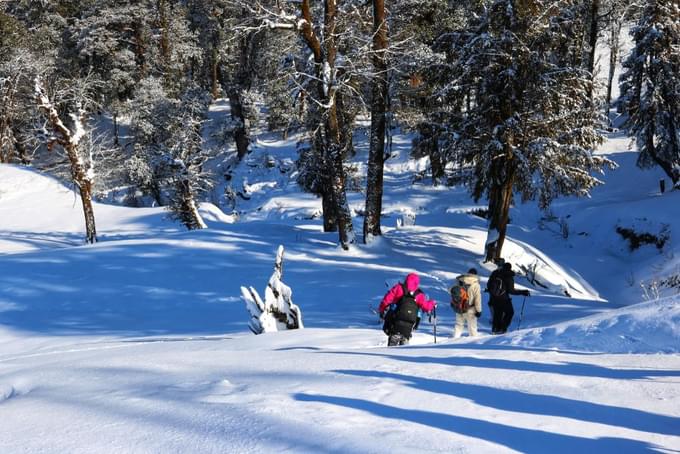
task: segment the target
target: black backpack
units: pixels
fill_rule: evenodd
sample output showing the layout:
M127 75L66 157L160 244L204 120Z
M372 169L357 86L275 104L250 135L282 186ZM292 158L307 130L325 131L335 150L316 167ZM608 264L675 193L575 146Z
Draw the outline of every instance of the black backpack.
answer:
M414 297L423 292L418 288L411 296L405 284L402 283L403 295L397 303L397 306L395 312L395 320L408 322L415 324L418 320L418 306Z
M506 287L504 282L500 274L494 271L491 275L487 283L487 289L491 296L495 298L500 298L506 295Z

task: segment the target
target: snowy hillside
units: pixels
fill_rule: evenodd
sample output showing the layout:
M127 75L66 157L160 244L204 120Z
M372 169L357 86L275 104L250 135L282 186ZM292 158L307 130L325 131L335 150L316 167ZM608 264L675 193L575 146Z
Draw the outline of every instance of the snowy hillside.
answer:
M286 167L294 155L294 142L263 138L235 175L235 185L249 193L237 206L238 223L211 204L202 207L210 229L187 233L168 220L162 210L95 205L100 243L82 247L82 216L77 196L52 179L20 167L0 165L0 418L0 453L313 452L361 453L464 452L595 452L610 453L673 452L680 444L680 301L675 288L657 289L667 298L645 302L641 283L678 272L680 193L658 194L658 174L638 170L622 142L610 141L604 150L621 168L602 177L608 182L587 200L558 200L550 220L532 204L514 207L506 257L516 265L534 266L541 287L520 276L518 286L532 290L529 298L516 297L513 333L490 337L486 304L478 338L450 339L454 315L446 303L446 288L456 275L476 265L484 283L490 272L480 262L486 230L485 221L469 212L476 208L462 188L430 187L426 181L411 184L419 163L407 160L408 138L395 137L394 157L386 164L384 237L370 246L357 245L346 253L336 246L336 234L321 233L320 201L299 191ZM375 307L386 290L384 281L395 282L412 270L421 274L423 289L439 303L436 345L432 325L425 321L408 347L390 348L369 306ZM279 243L286 247L283 279L293 290L293 300L302 308L306 329L258 336L248 333L246 311L238 289L242 284L264 290ZM615 226L654 230L666 225L669 239L661 251L649 244L631 252ZM415 214L415 226L396 228L398 217ZM362 210L362 194L351 193L353 209ZM273 158L274 166L254 166Z

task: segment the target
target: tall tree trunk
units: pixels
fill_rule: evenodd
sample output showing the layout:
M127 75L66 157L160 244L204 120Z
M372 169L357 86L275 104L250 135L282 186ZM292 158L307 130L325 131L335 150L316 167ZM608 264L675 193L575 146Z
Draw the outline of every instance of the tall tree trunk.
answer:
M333 197L336 209L339 237L339 241L343 249L348 249L350 244L355 242L352 220L346 193L346 180L337 107L337 87L335 62L337 53L335 34L337 10L336 0L325 0L324 31L324 45L325 61L321 76L322 88L327 107L325 126L326 152L331 169Z
M26 148L26 146L22 139L22 133L16 125L12 125L11 129L12 129L13 144L16 155L21 163L21 164L26 165L30 165L32 158L31 154Z
M330 185L321 193L322 200L323 222L323 232L335 232L338 230L337 213L336 204L333 197L333 192L331 189Z
M1 88L0 97L0 163L10 163L18 152L16 145L17 141L14 133L15 129L12 113L15 107L15 95L17 90L16 86L18 81L18 76L6 78Z
M219 65L220 61L219 56L220 38L220 34L219 30L214 30L212 38L212 44L210 68L211 88L211 92L213 99L217 99L219 96L219 89L220 85L219 80Z
M606 114L608 118L611 107L611 102L613 83L617 62L618 64L618 56L620 44L620 36L622 24L622 20L616 19L612 25L609 40L610 53L609 60L609 66L606 99Z
M232 119L236 122L233 132L237 153L238 160L241 160L248 154L250 141L249 132L249 120L245 117L241 93L241 89L235 88L229 90L229 99L231 115Z
M513 194L514 175L509 175L506 180L498 183L490 191L488 215L489 213L489 225L485 250L485 261L497 261L501 256L509 220L509 212Z
M646 152L651 158L666 174L672 181L674 188L677 188L680 183L680 170L671 163L659 156L655 143L656 125L655 121L650 121L645 134ZM680 151L677 143L675 143L676 151ZM674 126L671 122L671 125L665 125L674 128ZM674 134L671 134L671 138L673 138Z
M489 225L485 247L485 261L497 261L501 256L509 219L509 211L513 196L513 190L515 175L515 169L514 156L512 150L515 140L511 130L506 129L500 132L498 139L503 145L503 154L494 158L492 166L491 187L489 191L489 205L488 209ZM507 98L503 100L500 109L500 113L497 124L507 124L503 119L510 119L515 110L513 104L512 98L509 93ZM521 93L521 88L515 87L512 91L516 93Z
M169 25L167 6L167 0L158 0L157 3L158 17L160 32L160 51L162 63L164 70L169 67L170 59Z
M595 78L595 61L597 41L599 30L599 6L600 8L599 0L591 0L588 18L589 19L587 37L587 52L585 56L584 65L587 70L591 73L593 82ZM588 89L589 90L588 97L592 103L593 97L593 88L594 84L591 84Z
M354 116L347 111L343 96L338 92L336 92L336 101L338 112L338 116L340 132L340 140L343 153L343 159L346 160L350 157L354 156L355 152L353 144L353 128Z
M236 123L233 133L237 151L239 161L249 153L250 137L250 125L244 108L243 95L245 91L249 88L249 67L250 63L249 58L251 41L254 35L251 34L241 39L239 47L239 66L235 79L228 91L231 110L231 117Z
M148 72L148 67L146 57L146 44L143 31L143 26L141 21L136 21L134 28L135 57L136 63L139 73L140 78L145 78Z
M335 210L337 214L337 221L340 245L343 249L348 250L350 244L355 243L355 237L353 227L351 214L348 201L346 194L346 182L342 156L342 151L338 144L334 144L329 147L328 151L331 155L333 168L332 179L333 198L335 203Z
M62 144L69 160L72 179L78 188L80 193L86 228L86 242L91 244L97 242L95 219L92 198L92 181L79 155L78 146L78 142L68 129L64 127L59 119L57 128L65 138ZM68 135L64 135L63 131L68 131ZM54 113L56 116L56 109Z
M433 185L437 186L440 180L445 176L444 167L445 165L439 149L439 131L436 125L428 125L426 129L428 135L426 141L426 145L428 148L428 154L430 158Z
M319 168L324 169L323 175L318 176L322 179L322 183L319 185L322 189L319 195L321 196L322 206L323 231L327 233L338 231L337 208L332 187L332 181L328 163L325 154L325 144L322 132L322 128L318 128L312 137L311 146L314 151L315 156L320 160Z
M86 242L92 244L97 241L95 219L92 198L92 181L81 173L83 169L76 165L74 169L74 161L69 158L71 161L71 169L74 180L79 187L86 227Z
M373 0L373 62L374 74L372 84L371 117L371 128L367 175L366 208L363 229L364 243L369 243L372 237L381 235L381 218L384 170L386 119L386 102L388 86L387 81L387 69L386 52L388 45L387 27L384 0Z

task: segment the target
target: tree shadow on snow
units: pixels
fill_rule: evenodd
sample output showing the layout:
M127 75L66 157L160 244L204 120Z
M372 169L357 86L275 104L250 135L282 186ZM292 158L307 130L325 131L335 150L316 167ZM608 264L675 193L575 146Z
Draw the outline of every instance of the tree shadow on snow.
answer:
M378 356L394 360L426 364L436 364L449 366L509 370L520 370L539 373L549 373L570 376L589 377L624 380L643 380L655 377L680 377L680 370L646 369L615 369L592 364L563 361L551 364L518 360L510 360L486 357L480 358L461 356L438 357L428 356L403 356L395 354L387 354L368 352L337 351L328 353L352 355Z
M436 428L502 445L519 452L530 453L619 452L657 452L654 446L640 441L613 437L589 438L570 435L552 433L539 430L514 427L482 420L428 411L399 408L365 400L351 398L300 393L293 396L297 400L305 402L315 402L346 407L366 412L384 418L400 421L407 421L429 427Z
M396 373L358 370L335 370L336 373L354 376L397 380L413 388L462 398L490 408L506 411L567 418L652 433L677 436L680 425L680 418L651 413L636 409L613 406L549 395L535 394L480 385L420 377L414 377Z
M180 335L217 335L226 332L244 332L247 328L247 313L240 298L240 284L264 285L273 268L273 255L266 254L271 247L245 235L215 231L195 234L180 234L128 244L102 242L92 246L2 256L0 263L0 325L24 331L56 335L112 335L135 336ZM242 266L247 259L248 267Z

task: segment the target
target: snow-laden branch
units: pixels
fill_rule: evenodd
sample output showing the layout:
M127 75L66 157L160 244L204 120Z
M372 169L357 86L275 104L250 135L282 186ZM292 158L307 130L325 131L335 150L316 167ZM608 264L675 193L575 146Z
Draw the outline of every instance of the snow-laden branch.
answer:
M241 287L242 298L246 304L247 309L251 316L249 323L250 330L256 334L279 331L289 329L303 329L302 313L299 307L292 302L292 290L281 281L283 272L283 261L284 247L280 245L277 252L274 270L265 290L265 297L264 302L254 287Z

